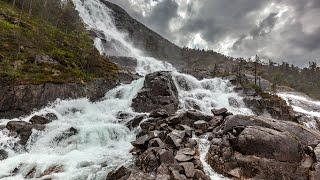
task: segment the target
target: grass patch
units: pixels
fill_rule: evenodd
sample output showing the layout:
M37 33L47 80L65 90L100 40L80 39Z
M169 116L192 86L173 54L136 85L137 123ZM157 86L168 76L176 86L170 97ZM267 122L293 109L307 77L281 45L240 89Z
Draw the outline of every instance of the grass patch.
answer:
M19 10L4 2L0 2L0 84L39 84L48 82L59 83L73 82L80 83L92 80L96 78L108 78L113 79L116 75L118 71L118 67L112 63L105 57L100 55L98 51L93 46L93 41L88 33L83 26L77 28L72 31L61 28L39 17L35 16L29 18L28 14ZM50 58L50 61L45 61L37 62L36 59L41 56ZM17 19L19 23L14 23Z

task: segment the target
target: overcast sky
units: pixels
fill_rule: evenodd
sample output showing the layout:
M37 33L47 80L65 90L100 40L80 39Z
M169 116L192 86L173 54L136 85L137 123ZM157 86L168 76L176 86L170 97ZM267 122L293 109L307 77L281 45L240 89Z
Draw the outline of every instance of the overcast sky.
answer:
M129 14L166 38L180 46L185 46L196 48L212 49L221 53L235 57L250 57L256 54L263 58L270 58L280 61L284 60L297 65L306 65L310 60L317 61L320 65L320 0L109 0L125 8Z

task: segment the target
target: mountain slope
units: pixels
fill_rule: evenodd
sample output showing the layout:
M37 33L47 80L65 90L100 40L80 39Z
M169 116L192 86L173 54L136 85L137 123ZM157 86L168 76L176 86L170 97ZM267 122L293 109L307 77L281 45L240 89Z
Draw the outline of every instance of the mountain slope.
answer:
M89 34L85 29L81 20L71 3L61 6L60 1L52 0L45 0L50 6L46 8L44 4L44 0L34 1L24 1L16 0L14 7L11 0L6 1L0 1L0 113L0 118L15 117L25 115L54 101L58 98L63 99L87 97L94 101L104 96L105 92L117 86L120 82L132 80L132 76L124 72L115 64L110 62L106 57L100 55L93 45L93 41ZM29 9L21 9L21 2L25 2L26 6L32 3L33 10L30 15Z
M95 78L103 77L107 77L111 78L118 71L118 67L99 54L92 46L93 42L89 35L81 24L71 30L71 24L69 28L57 26L49 21L45 17L35 16L30 16L27 12L15 7L8 3L0 1L0 80L1 84L39 84L49 82L61 83L72 82L82 82L89 81ZM57 16L61 16L60 20L64 20L70 18L81 23L80 19L71 18L77 15L71 4L63 6L61 12L57 11ZM60 24L59 20L55 20Z
M185 48L181 48L164 38L130 16L125 10L118 6L105 0L99 0L102 2L112 10L112 14L118 29L128 33L130 39L136 47L145 50L145 53L156 58L170 62L181 70L189 73L200 78L209 78L213 76L223 76L245 74L254 75L255 63L241 58L237 59L230 57L228 57L213 51L208 51ZM274 63L264 64L260 62L259 63L257 72L259 77L266 79L276 86L287 86L303 92L314 98L320 99L320 68L316 68L317 64L311 63L311 67L302 69L295 66L284 63L277 65Z
M130 39L133 43L137 47L142 50L148 55L154 57L158 59L165 60L175 65L176 67L185 68L192 66L202 66L204 63L212 67L212 63L226 63L227 57L221 54L211 51L205 52L200 50L196 50L184 48L178 46L166 39L146 26L130 16L126 11L119 6L110 2L105 0L101 0L106 6L112 10L112 14L114 18L115 24L119 30L127 33Z

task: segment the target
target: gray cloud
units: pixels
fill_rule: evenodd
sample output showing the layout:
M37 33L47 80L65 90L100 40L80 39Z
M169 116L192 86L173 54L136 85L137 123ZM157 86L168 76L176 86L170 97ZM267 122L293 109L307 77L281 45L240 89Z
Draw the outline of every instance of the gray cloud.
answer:
M166 38L181 46L192 45L196 35L200 35L206 47L231 56L238 57L250 57L257 54L265 58L270 58L280 61L284 60L299 65L306 65L308 61L317 59L320 64L320 0L307 0L309 1L296 0L195 0L188 1L184 0L110 0L125 8L130 14L140 21L153 29Z

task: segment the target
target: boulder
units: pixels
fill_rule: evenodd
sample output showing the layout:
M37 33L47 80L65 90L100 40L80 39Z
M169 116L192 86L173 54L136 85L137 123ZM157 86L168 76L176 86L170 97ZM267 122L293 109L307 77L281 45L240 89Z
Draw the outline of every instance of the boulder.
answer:
M19 134L20 139L19 143L22 145L26 145L26 142L27 144L29 138L32 133L32 124L28 123L24 121L11 121L7 123L6 128L11 132L17 133L18 136Z
M138 127L140 123L144 120L145 116L146 115L139 115L135 117L127 122L126 125L130 130L132 130L137 127Z
M108 174L106 180L117 180L121 179L125 180L126 179L130 176L131 172L129 169L123 166L122 166L116 170L112 171L109 173Z
M239 152L243 154L250 155L254 155L260 157L271 159L274 159L278 161L289 162L299 162L302 160L302 156L303 150L301 145L299 141L293 136L291 136L289 132L280 132L275 130L262 127L251 127L249 126L242 131L238 138L238 144L237 144Z
M317 148L312 149L319 143L320 137L320 133L295 123L288 121L284 121L261 117L236 115L227 117L221 127L221 131L211 140L211 144L207 156L207 160L210 165L216 172L239 179L311 179L317 173L316 169L310 168L317 166L315 161L317 154Z
M165 144L164 144L160 138L153 138L155 139L151 139L149 142L148 148L149 147L159 147L163 148L167 145Z
M180 153L176 155L175 158L177 161L182 162L186 162L190 161L194 159L194 156L187 155Z
M169 115L167 111L163 109L157 109L159 110L155 110L150 113L149 117L154 118L165 118L169 117Z
M194 172L194 179L205 180L211 180L211 178L202 171L197 169L195 169Z
M76 128L72 127L70 128L69 128L62 132L62 134L61 134L56 137L55 136L55 141L58 142L60 142L73 136L78 134L78 130Z
M181 163L179 164L183 167L184 171L185 174L187 178L193 178L195 174L195 168L193 163L191 162L183 162L185 163Z
M236 116L231 116L227 117L224 123L224 127L223 129L224 133L231 131L235 128L237 127L258 126L259 126L280 131L286 131L293 135L298 137L303 146L309 146L309 145L314 147L318 144L320 143L320 132L313 130L309 129L306 127L293 122L277 120L274 119L261 117L252 116L234 115Z
M0 161L3 160L4 160L8 158L8 154L5 150L1 149L0 152Z
M194 123L194 128L198 130L200 130L204 132L207 131L208 127L209 129L209 125L206 121L200 120L195 122Z
M266 112L269 113L272 118L284 120L289 121L297 122L297 119L292 107L287 105L287 102L278 96L265 93L260 96L254 97L245 97L243 100L247 107L248 107L257 115L262 115L266 113Z
M177 180L187 180L187 178L184 174L180 173L180 169L176 166L175 167L171 167L169 168L170 170L172 175L172 179Z
M220 109L213 109L211 110L214 115L217 116L221 116L226 117L230 115L231 115L231 112L230 114L226 108L222 108Z
M193 156L196 154L195 150L191 148L182 148L184 149L179 149L181 150L177 151L177 154L182 154L186 155Z
M147 135L143 135L145 136L142 136L137 139L131 143L134 147L136 147L140 149L146 149L149 141L150 139L151 138Z
M181 138L180 138L175 135L171 133L169 133L166 138L165 142L170 145L176 148L179 148L181 146L181 142L182 142Z
M175 113L178 109L179 101L178 96L178 92L170 72L157 72L148 74L145 78L144 86L133 100L132 105L133 109L137 112L150 112L159 109L163 109L167 111L167 112L171 114Z
M33 124L38 124L42 125L47 124L53 121L51 120L41 116L34 116L28 121Z
M174 155L173 154L172 150L170 150L162 149L158 151L158 156L160 163L167 164L171 164L175 163Z
M162 150L159 148L149 148L140 155L137 160L137 164L142 171L146 173L156 172L157 169L160 165L159 158L158 160L157 154L159 150Z
M211 117L213 116L205 114L200 111L194 110L189 110L187 111L186 112L186 118L188 118L195 121L200 120L209 121L213 118Z

